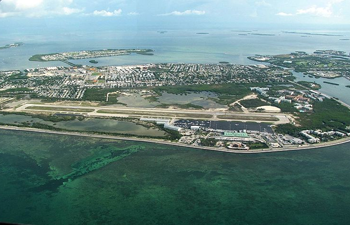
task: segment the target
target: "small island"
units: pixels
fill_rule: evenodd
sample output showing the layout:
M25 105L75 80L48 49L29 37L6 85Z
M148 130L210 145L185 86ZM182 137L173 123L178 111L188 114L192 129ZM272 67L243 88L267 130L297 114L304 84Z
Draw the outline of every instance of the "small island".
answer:
M149 49L107 49L103 50L89 50L85 51L69 52L60 53L42 54L38 54L33 56L28 60L31 61L37 61L41 62L52 61L61 61L74 60L85 59L94 58L107 57L118 56L134 54L147 55L153 55L153 50Z
M15 42L17 43L9 44L8 44L4 46L0 47L0 50L5 49L14 48L22 46L24 43L20 42Z
M260 36L275 36L275 34L271 34L259 33L251 33L251 35Z
M93 64L98 64L98 61L94 60L90 60L89 62Z
M320 36L333 37L337 37L342 36L344 35L333 34L329 34L317 33L301 32L295 32L285 31L282 33L291 34L300 34L305 35Z

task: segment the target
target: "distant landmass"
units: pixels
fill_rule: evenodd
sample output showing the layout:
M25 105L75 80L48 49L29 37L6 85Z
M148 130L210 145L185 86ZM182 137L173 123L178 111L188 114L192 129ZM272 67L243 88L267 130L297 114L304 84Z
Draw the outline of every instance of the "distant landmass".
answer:
M275 34L270 34L256 33L251 33L251 35L262 36L275 36Z
M321 36L342 36L344 35L333 34L329 34L317 33L301 32L295 32L285 31L282 33L293 34L299 34L306 35Z
M38 54L33 56L28 60L33 61L39 61L43 62L48 61L64 61L71 60L86 59L90 58L109 57L114 56L129 55L135 53L135 54L146 55L153 55L153 50L149 49L108 49L104 50L92 50L86 51L68 52L60 53L42 54ZM95 63L97 62L93 62L91 63Z
M25 43L19 42L15 42L17 43L9 44L8 44L4 46L0 47L0 50L5 49L19 47L23 45Z

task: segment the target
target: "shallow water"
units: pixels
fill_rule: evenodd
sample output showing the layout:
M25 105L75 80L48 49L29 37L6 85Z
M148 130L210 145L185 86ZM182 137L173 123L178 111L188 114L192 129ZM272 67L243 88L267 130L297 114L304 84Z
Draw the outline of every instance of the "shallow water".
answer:
M28 123L30 124L35 123L39 123L44 124L58 128L68 130L88 132L101 132L121 134L129 134L134 135L156 137L160 137L165 135L164 131L152 128L148 128L131 122L125 121L121 121L110 119L101 119L89 118L82 121L78 120L67 121L55 122L45 121L41 119L23 115L4 115L0 114L0 123L4 123L10 125L19 125L23 123Z
M248 56L259 54L283 54L293 52L299 50L311 53L319 49L327 49L342 50L348 52L350 51L348 42L339 40L342 38L349 38L350 35L348 30L340 31L336 31L344 36L340 37L334 36L309 36L306 38L299 34L290 34L282 32L285 28L278 30L263 30L255 32L274 34L276 36L267 36L253 35L241 36L239 32L233 32L232 29L218 29L206 30L210 35L197 35L197 30L172 30L165 34L160 34L154 29L121 31L115 30L108 27L103 29L98 32L91 32L90 27L86 27L84 31L77 31L75 27L63 32L58 29L53 29L46 33L40 29L39 35L30 29L18 36L18 31L5 33L0 38L0 46L19 41L24 42L23 46L16 48L7 49L0 51L0 70L21 69L55 66L66 66L61 62L32 62L27 60L35 54L88 50L93 50L113 48L119 49L148 48L155 50L153 56L134 55L99 58L96 60L99 62L98 66L117 65L129 65L155 63L218 63L222 61L239 64L257 64L247 59ZM90 58L82 60L73 60L74 63L96 66L97 65L89 63ZM329 33L333 34L333 31L318 31L315 33ZM316 32L314 31L303 31L306 32Z
M196 224L325 224L350 224L348 209L350 202L350 157L349 144L340 146L306 151L265 154L240 155L152 144L51 135L9 131L0 131L0 221L36 224Z
M301 81L316 82L316 83L321 85L321 89L319 91L333 97L336 97L340 99L344 102L348 104L350 104L350 97L349 99L350 92L350 88L349 88L345 86L350 85L350 80L347 79L343 77L341 77L333 79L320 78L310 77L301 73L294 73L295 77L296 77L296 81ZM329 82L340 84L337 86L330 84L324 83L324 81Z
M139 94L133 94L131 95L118 97L118 102L125 104L130 107L139 107L152 108L164 104L168 105L175 104L185 105L186 104L191 104L202 107L206 109L213 108L226 108L227 106L216 103L213 99L218 97L218 95L212 92L199 92L201 93L188 92L184 94L171 94L164 91L161 96L157 97L157 101L150 102L143 97Z

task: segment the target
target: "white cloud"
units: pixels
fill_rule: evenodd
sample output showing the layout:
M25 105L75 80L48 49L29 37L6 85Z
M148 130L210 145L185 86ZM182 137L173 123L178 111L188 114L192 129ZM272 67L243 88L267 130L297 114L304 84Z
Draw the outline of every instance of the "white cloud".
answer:
M62 10L62 14L67 15L75 14L80 13L84 11L84 9L71 8L67 7L63 7Z
M279 13L278 13L275 15L282 16L286 16L284 17L290 16L294 16L294 14L281 12Z
M281 12L275 15L282 16L289 16L304 15L308 15L322 17L328 18L330 17L334 17L333 6L336 4L341 3L345 0L329 0L326 5L326 6L323 7L313 6L310 7L305 9L301 9L297 10L297 12L293 14L294 13L287 13Z
M100 10L102 11L95 10L93 13L93 15L98 16L109 17L116 16L120 16L122 12L122 10L120 9L112 11Z
M0 10L0 18L2 18L14 16L19 15L17 13L11 12L1 12Z
M259 6L264 6L268 7L272 6L272 5L264 0L262 0L254 3Z
M331 5L343 2L345 0L330 0L328 4L333 4Z
M25 0L8 0L3 2L5 3L5 2L9 4L14 4L16 9L19 10L25 10L35 8L43 4L43 0L29 0L31 1Z
M2 0L1 2L0 17L22 16L29 17L37 17L57 15L69 15L79 13L85 10L84 9L76 8L71 6L74 0Z
M318 16L325 17L331 17L333 13L331 7L318 7L314 6L307 9L302 9L298 10L296 14L298 15L302 15L306 14Z
M257 18L258 16L258 14L256 10L254 12L249 15L249 16L253 18Z
M182 12L178 11L172 11L174 12L164 14L160 14L160 16L179 16L194 15L203 15L207 13L205 11L193 10L187 10Z
M138 16L140 14L136 12L131 12L127 14L130 16Z

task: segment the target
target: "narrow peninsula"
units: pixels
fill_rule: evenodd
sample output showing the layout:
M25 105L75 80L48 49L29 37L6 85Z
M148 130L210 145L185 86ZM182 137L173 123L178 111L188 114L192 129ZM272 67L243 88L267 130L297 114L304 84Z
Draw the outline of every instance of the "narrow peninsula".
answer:
M72 60L85 59L94 58L107 57L118 56L134 54L147 55L153 55L153 50L149 49L106 49L104 50L92 50L82 51L70 52L58 53L42 54L38 54L33 56L28 60L33 61L45 62L48 61L63 61Z

